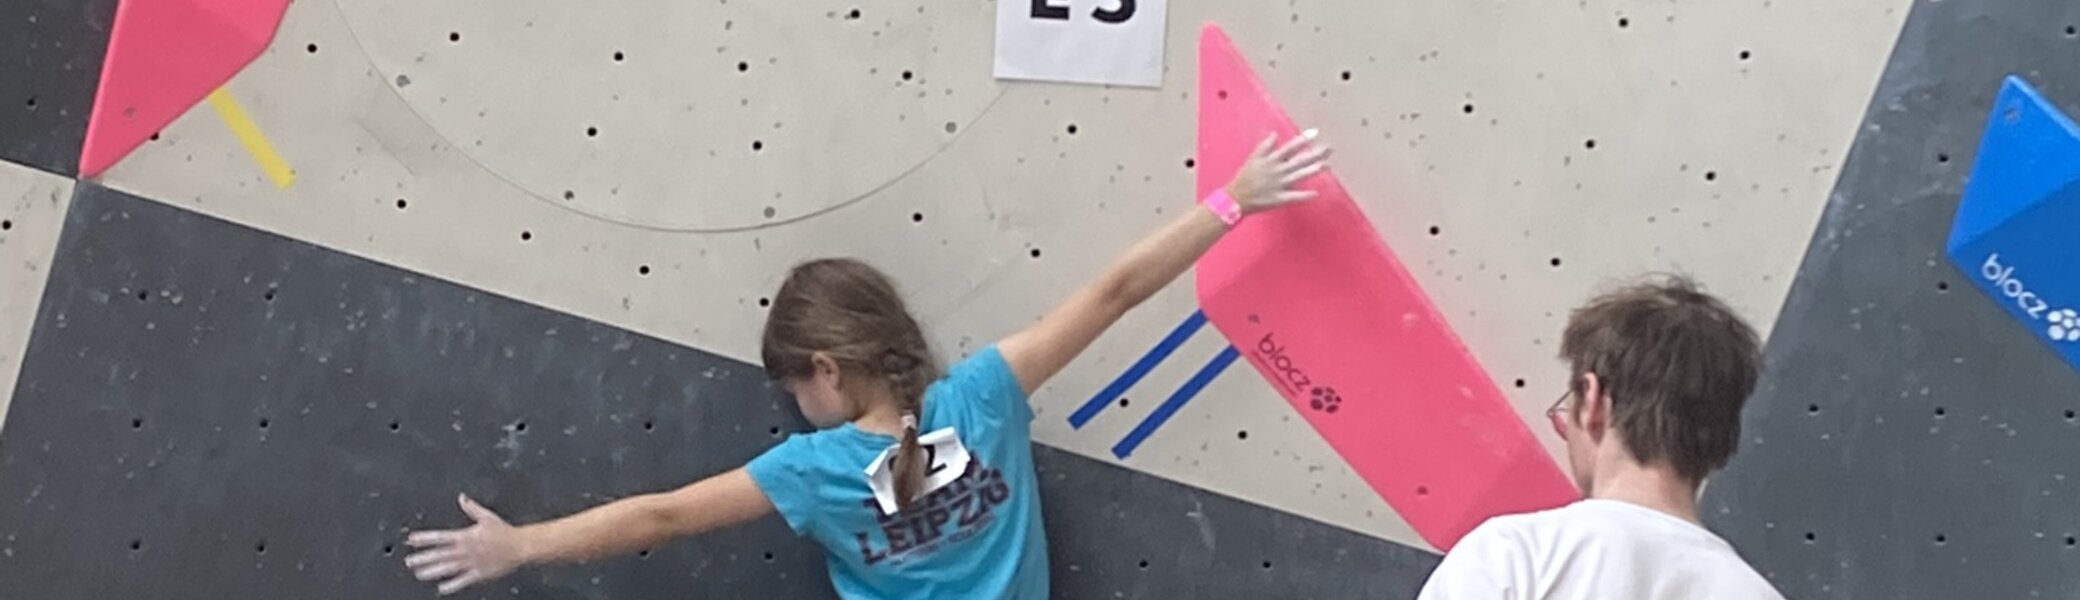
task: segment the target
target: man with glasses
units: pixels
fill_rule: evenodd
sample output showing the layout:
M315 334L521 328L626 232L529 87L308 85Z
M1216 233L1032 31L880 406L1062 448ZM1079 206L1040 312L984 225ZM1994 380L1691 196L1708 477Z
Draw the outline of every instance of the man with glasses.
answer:
M1760 373L1759 336L1727 306L1680 276L1630 286L1599 297L1571 314L1559 351L1572 373L1567 390L1546 414L1566 445L1569 465L1586 499L1558 509L1492 518L1461 539L1428 580L1419 600L1754 599L1781 600L1781 596L1723 540L1702 526L1697 509L1699 488L1707 475L1727 464L1739 444L1740 412Z

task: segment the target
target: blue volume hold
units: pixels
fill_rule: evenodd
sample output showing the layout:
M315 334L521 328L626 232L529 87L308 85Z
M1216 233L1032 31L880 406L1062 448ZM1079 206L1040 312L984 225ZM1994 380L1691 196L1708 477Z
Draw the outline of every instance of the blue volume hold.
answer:
M1965 188L1945 250L1952 264L2033 336L2045 343L2069 365L2080 371L2080 127L2022 79L2009 76L1993 106L1972 173Z

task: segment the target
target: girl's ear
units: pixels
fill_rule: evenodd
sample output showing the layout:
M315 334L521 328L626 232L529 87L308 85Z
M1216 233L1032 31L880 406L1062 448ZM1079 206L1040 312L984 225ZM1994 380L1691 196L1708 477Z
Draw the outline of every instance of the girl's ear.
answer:
M828 378L834 388L838 382L841 371L837 362L826 352L817 351L811 354L810 360L812 364L812 377L818 379Z

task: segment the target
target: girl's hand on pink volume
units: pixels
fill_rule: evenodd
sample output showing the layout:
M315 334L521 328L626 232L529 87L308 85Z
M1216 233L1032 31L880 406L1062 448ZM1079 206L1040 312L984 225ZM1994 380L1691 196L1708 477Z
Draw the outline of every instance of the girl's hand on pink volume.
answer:
M1310 128L1275 150L1276 133L1269 135L1260 143L1226 188L1229 196L1234 199L1244 214L1251 214L1314 198L1318 194L1310 190L1296 190L1291 187L1321 171L1330 152L1329 146L1313 144L1318 131Z

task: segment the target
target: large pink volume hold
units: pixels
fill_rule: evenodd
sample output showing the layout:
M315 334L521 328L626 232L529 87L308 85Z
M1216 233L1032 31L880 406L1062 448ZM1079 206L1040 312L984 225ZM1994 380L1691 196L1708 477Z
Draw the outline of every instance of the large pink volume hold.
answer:
M264 51L272 39L288 5L288 0L122 0L117 10L82 151L80 176L90 178L100 174L222 85Z
M1429 543L1444 551L1489 517L1561 506L1580 496L1393 252L1388 248L1332 172L1326 171L1301 185L1321 194L1310 202L1246 218L1197 264L1197 299L1212 324L1281 392L1359 475ZM1277 132L1282 141L1298 132L1220 28L1208 24L1201 39L1198 138L1198 196L1204 199L1231 176L1268 132Z

